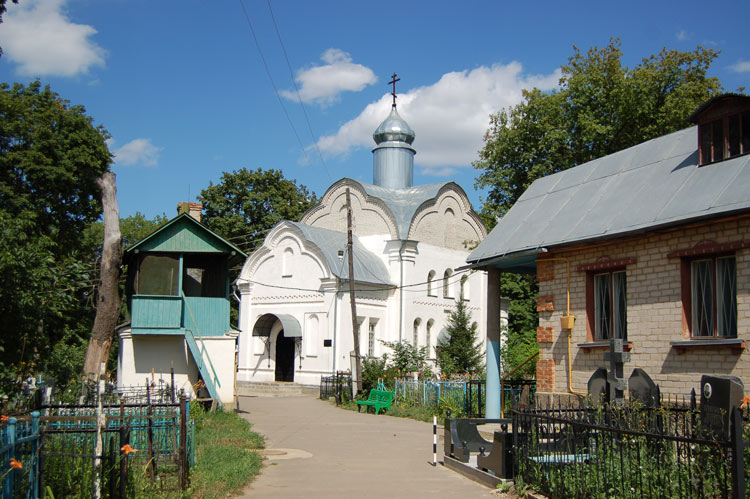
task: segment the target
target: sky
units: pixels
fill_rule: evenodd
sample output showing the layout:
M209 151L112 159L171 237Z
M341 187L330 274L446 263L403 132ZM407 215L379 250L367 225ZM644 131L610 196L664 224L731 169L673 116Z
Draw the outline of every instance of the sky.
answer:
M330 184L343 177L372 183L372 133L390 111L390 77L395 72L401 80L396 84L398 111L416 132L415 185L456 180L478 210L484 195L473 186L479 172L473 168L492 114L521 102L523 88L555 89L563 66L578 46L584 52L593 46L604 47L612 37L621 39L624 65L632 66L664 48L689 51L700 45L722 51L710 70L729 92L750 84L749 1L640 1L422 1L394 2L239 0L209 2L193 0L20 0L18 5L9 2L0 29L0 82L29 82L39 79L73 104L79 104L110 133L121 216L175 214L179 201L195 201L201 190L220 182L223 173L243 169L275 169L321 196Z

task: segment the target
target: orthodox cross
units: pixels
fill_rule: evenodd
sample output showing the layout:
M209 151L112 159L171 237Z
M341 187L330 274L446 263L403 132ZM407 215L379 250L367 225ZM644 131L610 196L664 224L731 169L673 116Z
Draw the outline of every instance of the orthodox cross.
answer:
M624 377L624 363L630 361L630 353L623 351L623 339L610 339L610 350L604 353L604 360L610 362L610 371L607 376L610 387L610 402L619 405L623 405L624 395L624 391L627 385L626 379Z
M393 76L392 74L392 80L387 84L392 85L392 95L393 99L392 106L394 108L396 108L396 97L397 99L396 91L395 86L396 88L396 82L400 81L400 78L397 78L397 74L394 72Z

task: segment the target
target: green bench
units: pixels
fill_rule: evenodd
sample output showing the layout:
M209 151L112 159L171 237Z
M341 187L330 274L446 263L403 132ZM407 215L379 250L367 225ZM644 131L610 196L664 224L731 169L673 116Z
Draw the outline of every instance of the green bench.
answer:
M366 413L371 405L375 410L375 414L378 414L380 409L389 410L393 400L394 392L390 391L372 389L370 392L367 400L363 400L357 401L357 408L359 413L361 405L366 407Z

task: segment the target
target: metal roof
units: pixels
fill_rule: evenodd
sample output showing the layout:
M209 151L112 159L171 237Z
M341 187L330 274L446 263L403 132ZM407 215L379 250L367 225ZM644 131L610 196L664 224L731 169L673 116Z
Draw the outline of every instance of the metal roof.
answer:
M357 181L369 196L375 197L383 201L393 214L396 220L398 229L399 237L403 239L407 239L412 220L418 209L426 202L437 197L441 189L453 182L445 182L421 185L400 189L392 189Z
M614 237L750 209L750 154L698 167L697 127L691 127L537 180L528 188L492 231L468 257L466 261L479 267L484 263L491 266L520 252L541 252L550 247Z
M294 337L302 337L302 330L300 324L294 316L287 314L276 314L268 313L261 316L257 319L252 332L252 336L256 336L269 337L273 326L277 320L281 322L283 327L284 336L289 338Z
M304 239L316 246L322 254L331 272L340 279L349 280L347 253L347 234L327 229L315 227L296 222L284 221L281 224L288 224L298 230ZM354 273L355 281L393 286L388 270L382 260L363 246L355 235L353 239L354 263ZM339 251L343 252L340 258Z

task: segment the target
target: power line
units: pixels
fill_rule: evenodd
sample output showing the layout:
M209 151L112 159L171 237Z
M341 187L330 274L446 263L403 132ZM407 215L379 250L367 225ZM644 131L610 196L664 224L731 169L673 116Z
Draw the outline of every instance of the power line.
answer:
M273 79L266 60L262 51L253 26L244 4L243 0L238 0L241 6L245 16L247 23L250 28L255 44L264 66L265 70L274 90L276 96L293 131L297 139L301 149L308 163L310 163L310 159L300 138L297 131L281 98L277 87Z
M314 133L305 107L303 103L298 89L287 53L279 31L271 5L270 0L267 0L267 3L273 24L280 44L287 64L292 82L306 121L308 129L313 140L313 143L317 151L330 182L332 180L326 164L318 145L318 141Z

